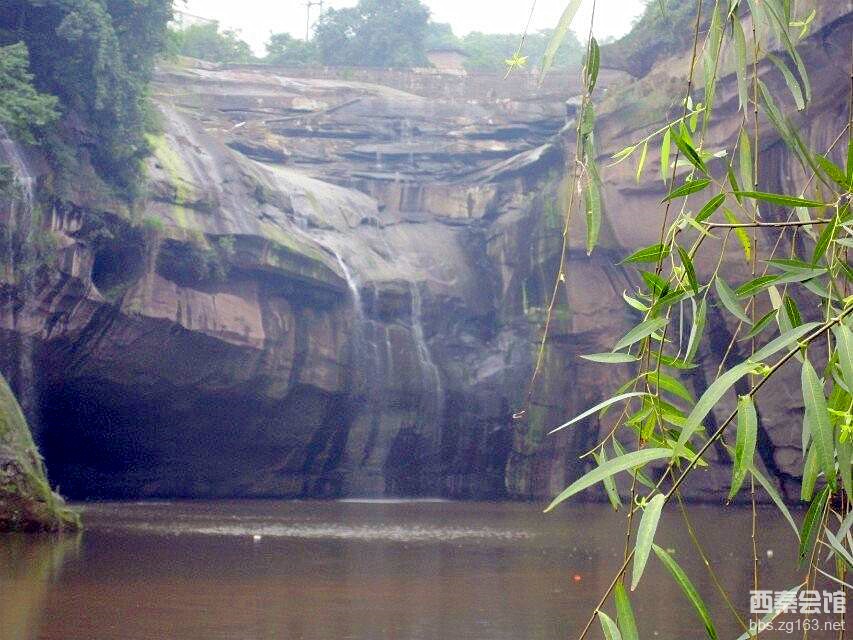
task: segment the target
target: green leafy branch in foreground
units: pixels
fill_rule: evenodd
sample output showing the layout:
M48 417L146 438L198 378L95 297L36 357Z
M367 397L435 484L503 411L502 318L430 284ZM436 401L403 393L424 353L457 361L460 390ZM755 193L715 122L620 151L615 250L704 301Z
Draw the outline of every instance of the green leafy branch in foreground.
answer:
M729 501L749 487L753 509L754 587L759 584L755 522L755 484L765 491L797 534L804 581L791 592L812 588L819 577L845 589L853 559L853 305L848 251L853 244L853 216L849 210L853 185L853 144L850 124L820 154L808 148L759 74L759 60L767 58L784 82L798 110L806 109L812 98L808 74L796 46L815 16L796 17L785 0L716 0L704 24L699 0L684 114L614 155L615 165L639 152L636 176L641 181L651 146L659 143L660 172L667 186L660 242L636 250L621 262L637 268L637 289L624 295L626 303L643 318L606 352L581 357L606 366L635 366L634 375L608 398L551 431L573 428L595 415L601 419L622 406L606 436L590 452L597 466L567 487L549 505L546 512L600 482L615 509L622 505L615 477L627 473L631 486L625 559L580 635L584 638L597 618L606 638L639 638L624 579L631 568L631 591L638 587L652 552L675 580L710 638L719 637L703 597L672 554L653 544L661 515L696 468L709 465L706 455L713 449L727 451L733 465ZM800 528L771 482L760 472L757 451L760 391L792 360L799 361L803 407L802 434L803 461L801 499L811 505ZM589 69L600 67L598 46L590 36L577 144L582 188L576 178L571 188L585 194L588 253L595 249L602 216L600 178L594 162L594 112L590 99ZM734 53L740 120L732 149L706 149L706 135L712 119L720 57L728 45ZM758 168L761 154L759 112L800 165L806 180L797 194L760 189ZM735 328L716 375L697 400L680 378L703 363L696 356L707 341L705 330L710 305L715 305ZM723 269L732 239L738 244L749 273L732 282L725 274L745 269ZM719 424L709 421L717 406L744 384L749 391L738 395L736 408ZM747 638L752 633L722 587L710 562L705 565ZM694 71L701 56L703 103L694 103ZM846 164L835 164L832 151L847 136ZM750 354L731 366L736 342L745 343ZM616 620L602 610L612 595L615 600ZM766 49L772 38L784 51L785 59ZM573 204L570 198L564 232L564 245ZM563 15L575 16L577 2L571 2ZM752 60L747 49L746 32L752 32ZM558 281L565 279L565 248ZM764 252L759 240L770 240L773 248ZM707 559L691 530L691 536L702 558ZM700 25L706 25L704 42L700 48ZM628 439L636 442L636 450L625 451ZM631 547L635 513L640 515ZM569 27L562 22L554 38ZM780 614L774 610L763 622Z

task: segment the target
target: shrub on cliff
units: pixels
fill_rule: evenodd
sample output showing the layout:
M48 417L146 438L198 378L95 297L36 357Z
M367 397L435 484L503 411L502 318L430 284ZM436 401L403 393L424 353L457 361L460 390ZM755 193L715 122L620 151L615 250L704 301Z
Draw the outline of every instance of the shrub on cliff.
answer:
M33 143L39 129L55 121L57 117L57 97L37 91L33 85L33 77L29 70L29 53L25 44L17 43L10 46L0 47L0 124L14 137L28 143Z
M247 63L254 60L250 46L240 38L238 33L232 30L221 30L217 21L203 24L191 25L181 30L169 30L169 49L170 53L196 58L217 63Z
M86 147L97 170L124 194L132 194L137 186L142 159L149 153L144 137L147 87L152 73L155 58L165 47L167 25L172 15L172 0L7 0L0 9L0 44L23 41L29 50L31 70L36 88L58 96L64 114L63 143L56 136L51 142L54 158L79 156L58 148L64 145Z

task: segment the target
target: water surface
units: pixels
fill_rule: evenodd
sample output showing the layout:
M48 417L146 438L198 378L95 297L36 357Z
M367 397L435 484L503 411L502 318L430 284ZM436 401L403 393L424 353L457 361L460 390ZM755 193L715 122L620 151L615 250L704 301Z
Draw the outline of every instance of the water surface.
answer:
M458 640L562 640L578 632L622 559L624 517L603 505L575 505L544 516L538 505L510 503L465 503L440 501L350 500L337 502L184 502L98 503L83 506L87 531L80 538L0 538L0 639L5 640ZM700 538L717 562L723 584L741 594L735 604L745 610L751 581L750 511L696 506L690 510ZM643 638L699 639L701 627L671 580L652 557L639 592L633 596ZM711 605L722 637L735 637L739 632L694 553L680 516L675 511L664 514L659 542L671 548ZM771 509L760 513L763 587L784 590L798 581L789 560L795 548L791 530ZM685 626L698 632L684 635Z

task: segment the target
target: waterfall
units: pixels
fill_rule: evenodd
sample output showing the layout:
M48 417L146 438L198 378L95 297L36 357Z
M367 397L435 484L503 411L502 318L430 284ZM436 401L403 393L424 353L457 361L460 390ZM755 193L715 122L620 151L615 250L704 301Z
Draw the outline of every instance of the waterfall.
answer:
M7 282L12 286L17 285L17 295L23 302L21 311L16 312L15 296L10 293L8 314L11 332L17 335L19 341L16 382L18 400L30 424L34 424L36 420L37 404L35 394L35 373L33 363L33 340L20 325L21 316L25 314L28 300L30 296L28 278L20 276L16 256L20 252L24 257L30 240L34 203L35 179L24 156L19 147L11 138L5 128L0 123L0 143L5 161L11 167L18 193L10 199L6 224L6 241L7 259L5 267Z
M425 338L422 316L422 298L420 289L416 283L410 283L411 301L411 323L412 333L418 355L419 365L424 382L432 386L425 395L430 399L423 404L426 405L424 412L433 421L434 434L440 434L441 424L444 416L445 398L440 372L432 357L431 352ZM439 437L435 437L436 443ZM432 414L428 413L431 408Z

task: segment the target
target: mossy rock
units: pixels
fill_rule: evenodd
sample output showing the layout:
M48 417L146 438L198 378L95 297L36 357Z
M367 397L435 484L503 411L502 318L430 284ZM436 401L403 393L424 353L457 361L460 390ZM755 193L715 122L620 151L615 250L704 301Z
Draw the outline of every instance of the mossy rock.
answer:
M0 375L0 531L59 531L80 529L79 515L65 505L64 501L50 489L42 461L18 403L4 378Z

